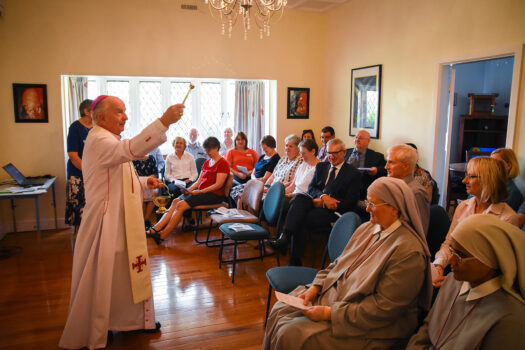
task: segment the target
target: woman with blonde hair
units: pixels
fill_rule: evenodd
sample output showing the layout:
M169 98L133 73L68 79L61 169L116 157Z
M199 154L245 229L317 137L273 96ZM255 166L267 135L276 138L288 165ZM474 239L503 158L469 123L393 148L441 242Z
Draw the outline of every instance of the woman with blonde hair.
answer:
M467 171L463 180L468 193L473 197L462 202L457 206L448 234L440 249L436 254L433 264L435 268L433 272L433 286L440 287L444 279L444 270L448 264L449 260L452 255L449 248L451 240L451 233L459 223L468 217L474 214L491 214L496 216L505 221L517 226L518 224L518 217L515 211L507 205L504 201L507 194L506 181L507 177L503 162L497 160L489 157L478 157L470 160L467 166Z
M513 179L519 175L519 165L515 154L512 149L504 148L499 148L491 153L491 158L497 159L503 162L504 164L507 176L507 190L508 194L505 201L514 211L517 211L523 201L523 197L521 193L517 187L512 179Z

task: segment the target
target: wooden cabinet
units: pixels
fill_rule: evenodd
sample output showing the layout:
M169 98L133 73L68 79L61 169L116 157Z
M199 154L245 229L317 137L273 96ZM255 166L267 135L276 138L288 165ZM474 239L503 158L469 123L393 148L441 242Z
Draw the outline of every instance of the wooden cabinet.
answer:
M469 150L473 147L479 147L496 148L505 147L506 140L508 116L478 115L461 115L459 135L458 153L458 157L462 162L466 161L465 155L467 150Z

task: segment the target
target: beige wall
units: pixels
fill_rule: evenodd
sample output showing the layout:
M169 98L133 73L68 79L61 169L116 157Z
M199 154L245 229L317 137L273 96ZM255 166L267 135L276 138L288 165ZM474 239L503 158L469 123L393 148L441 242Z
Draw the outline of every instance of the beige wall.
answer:
M2 125L0 129L0 165L13 161L26 174L52 173L58 175L59 217L64 211L64 180L63 139L60 88L60 74L215 77L278 80L277 139L311 126L317 132L323 125L332 124L349 146L354 140L348 136L350 81L351 68L375 64L383 64L383 86L380 140L372 142L371 147L383 152L391 144L409 141L416 143L420 149L423 167L431 168L433 154L438 62L452 58L486 53L501 48L522 45L525 41L525 27L522 16L525 11L525 3L521 0L453 0L431 1L409 0L353 0L325 14L316 14L298 11L286 11L282 20L273 26L271 38L260 41L254 31L246 42L237 26L232 40L220 36L220 26L211 19L207 9L195 13L179 10L180 1L158 0L147 2L136 0L89 1L53 0L6 0L6 18L0 20L0 114ZM14 124L11 83L43 83L48 84L49 124ZM311 119L290 121L285 118L286 90L288 86L311 87ZM521 128L525 123L525 78L521 78L515 146L525 174L525 140L519 137ZM8 203L0 201L0 229L12 227ZM20 220L31 222L33 203L21 203L17 211ZM52 210L47 207L42 210L45 219L52 217ZM8 177L0 170L0 180Z
M212 19L207 8L195 13L180 10L181 1L165 0L144 1L136 0L101 1L41 0L6 0L6 17L0 21L0 117L2 121L0 131L0 165L13 161L25 175L48 173L58 175L57 192L59 217L64 217L65 175L60 80L62 74L212 77L217 78L266 79L277 80L278 98L277 118L278 122L277 138L282 149L282 140L287 134L300 132L305 127L319 129L324 116L322 106L323 30L321 14L287 11L284 18L272 27L271 37L260 41L257 31L250 32L249 40L244 41L238 25L231 40L220 35L220 25ZM13 115L12 84L16 83L46 83L48 90L49 124L15 124ZM289 120L285 118L286 90L287 86L311 87L311 120ZM31 225L33 218L33 202L20 201L16 213L21 226ZM11 219L8 201L0 201L0 228L11 230ZM50 198L43 198L41 202L43 218L51 218ZM9 177L1 169L0 181Z
M523 17L525 10L525 2L521 0L453 0L431 1L409 0L352 0L326 14L326 57L325 102L327 115L331 117L331 122L347 144L353 144L353 137L348 136L350 101L350 89L351 69L376 64L383 64L382 100L380 132L380 140L373 140L370 147L383 152L394 143L413 142L418 146L422 165L431 170L434 154L434 142L436 114L438 64L451 59L465 57L480 57L491 55L493 51L515 46L522 47L525 42L525 24ZM519 137L525 124L525 78L521 78L514 148L517 152L522 166L522 178L517 181L524 192L523 177L525 173L525 138Z

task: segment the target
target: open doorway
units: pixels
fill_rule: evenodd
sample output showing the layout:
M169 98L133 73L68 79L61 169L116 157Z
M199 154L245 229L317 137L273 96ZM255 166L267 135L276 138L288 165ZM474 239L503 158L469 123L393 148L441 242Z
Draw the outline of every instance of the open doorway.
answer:
M440 63L439 74L436 127L433 170L435 177L442 194L439 204L448 209L455 199L466 197L461 181L464 175L468 155L466 151L489 151L493 148L504 147L513 148L517 105L518 87L522 47L485 57L458 59Z

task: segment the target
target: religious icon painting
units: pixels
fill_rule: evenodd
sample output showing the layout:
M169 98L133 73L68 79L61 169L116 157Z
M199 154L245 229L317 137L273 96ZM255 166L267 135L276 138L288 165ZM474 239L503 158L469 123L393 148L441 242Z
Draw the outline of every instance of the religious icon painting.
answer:
M288 87L287 110L287 119L308 119L309 117L310 88L302 88Z
M14 102L15 122L18 123L48 123L47 91L47 86L44 84L19 84L13 83L13 96Z
M352 69L351 74L350 122L349 135L354 137L359 130L367 130L370 134L371 138L379 139L379 126L381 106L381 79L382 65L376 65L360 68Z

